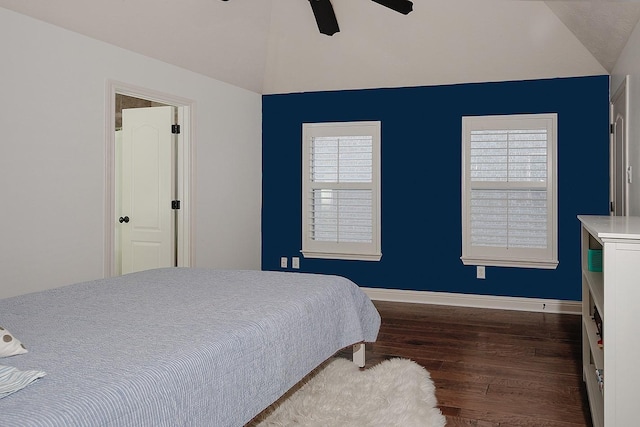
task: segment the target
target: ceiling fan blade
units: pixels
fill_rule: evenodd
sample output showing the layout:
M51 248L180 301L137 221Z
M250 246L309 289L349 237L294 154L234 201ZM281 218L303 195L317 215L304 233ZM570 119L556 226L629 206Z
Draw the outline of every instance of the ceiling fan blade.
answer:
M409 13L413 10L413 2L408 0L372 0L375 2L405 15Z
M319 29L320 33L330 36L340 31L336 17L330 0L309 0Z

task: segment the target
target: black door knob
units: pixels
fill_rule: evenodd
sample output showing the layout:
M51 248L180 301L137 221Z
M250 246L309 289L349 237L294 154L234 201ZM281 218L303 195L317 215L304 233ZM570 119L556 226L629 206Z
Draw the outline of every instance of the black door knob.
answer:
M129 221L129 217L127 216L123 217L120 217L119 220L120 223L128 223Z

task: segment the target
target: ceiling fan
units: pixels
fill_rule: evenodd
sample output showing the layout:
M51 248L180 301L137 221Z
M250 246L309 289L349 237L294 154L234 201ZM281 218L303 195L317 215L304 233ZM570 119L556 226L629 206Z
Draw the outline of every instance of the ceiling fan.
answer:
M340 31L336 17L330 0L309 0L319 29L320 33L330 36ZM371 0L377 3L398 12L406 15L413 10L413 2L408 0Z

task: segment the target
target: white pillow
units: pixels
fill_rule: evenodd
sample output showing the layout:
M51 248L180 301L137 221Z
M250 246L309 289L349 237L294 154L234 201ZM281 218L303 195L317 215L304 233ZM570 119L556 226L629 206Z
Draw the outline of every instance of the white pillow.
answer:
M21 342L16 338L7 330L0 325L0 357L4 357L16 355L25 353L28 351Z
M0 399L5 397L25 387L34 381L46 375L45 372L32 370L26 371L22 371L12 367L0 365Z

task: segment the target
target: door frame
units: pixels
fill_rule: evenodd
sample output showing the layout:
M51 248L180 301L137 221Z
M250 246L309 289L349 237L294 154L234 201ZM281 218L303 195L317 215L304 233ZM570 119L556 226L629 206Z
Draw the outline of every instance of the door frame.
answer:
M629 144L628 140L629 130L629 75L626 75L610 98L610 124L611 128L610 137L610 206L616 206L620 202L624 202L624 209L623 216L629 215L629 161L628 157L629 153ZM614 105L621 95L625 95L624 110L624 115L623 144L622 150L623 160L622 170L616 171L622 165L616 165L616 142L614 109ZM623 177L624 193L622 201L617 200L616 195L616 173L621 173ZM615 211L610 208L610 215L614 215Z
M193 214L194 210L194 185L195 125L194 121L195 113L195 101L167 94L117 81L108 79L106 83L105 130L105 189L104 262L103 271L104 277L112 277L116 275L115 250L116 219L115 204L116 191L115 158L115 104L116 94L120 94L161 103L177 107L178 113L178 123L181 127L178 137L176 181L176 188L178 199L181 205L177 213L176 235L177 267L191 267L195 258L195 247Z

